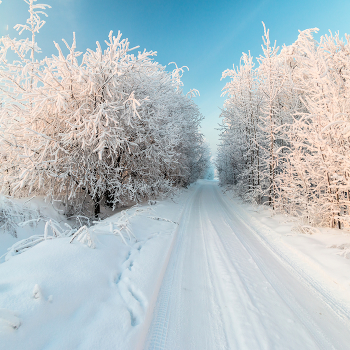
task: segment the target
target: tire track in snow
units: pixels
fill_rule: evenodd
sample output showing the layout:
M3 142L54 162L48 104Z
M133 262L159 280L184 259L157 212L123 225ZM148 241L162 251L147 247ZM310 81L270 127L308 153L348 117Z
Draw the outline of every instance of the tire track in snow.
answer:
M281 308L286 309L284 302L277 294L273 297L280 300L271 302L271 286L259 269L252 257L235 235L222 212L222 208L217 201L213 193L207 193L206 201L211 200L212 206L203 205L208 228L208 236L212 238L210 244L217 256L216 267L217 273L222 275L222 281L226 280L224 275L229 276L229 280L220 287L225 291L227 315L223 314L226 323L231 322L231 331L229 335L229 348L266 349L278 348L289 349L301 348L305 349L309 348L313 349L318 346L312 341L301 343L297 348L295 343L290 347L290 343L293 339L287 331L278 325L285 320L292 321L284 317L277 322L272 319L278 315L273 303L279 303ZM300 326L294 330L294 337L302 337L303 331ZM304 333L303 338L313 338ZM263 291L270 287L268 293ZM279 340L280 336L287 340ZM273 313L270 309L271 307L275 309Z
M324 349L347 349L350 342L350 323L346 315L339 315L328 302L327 298L318 290L319 284L312 284L312 278L305 279L286 261L282 262L283 258L269 246L267 242L261 242L256 235L259 235L234 213L217 188L213 188L214 195L221 204L226 222L232 229L235 235L251 256L259 269L264 275L269 283L285 303L293 312L297 317L300 323L304 325L307 330L316 342L319 348Z
M292 268L288 269L275 257L275 253L261 242L252 232L248 225L239 220L221 196L215 184L207 182L200 184L185 206L184 213L173 242L173 247L159 293L145 349L187 350L242 349L346 349L350 341L349 328L325 305L323 300L314 297L312 291L304 285Z
M167 337L170 313L170 309L169 307L172 294L173 285L178 259L177 255L178 255L182 246L184 233L186 226L190 219L190 214L194 200L198 195L198 188L194 195L190 197L184 208L184 213L179 223L178 229L174 236L174 245L171 251L169 260L158 296L157 303L154 312L154 317L149 330L149 337L146 343L147 348L150 350L165 349Z
M341 318L344 324L348 325L350 318L350 310L348 306L343 304L340 300L338 300L321 284L310 275L305 272L302 266L293 264L291 260L276 247L271 244L262 234L247 225L242 217L237 213L233 211L225 197L221 195L220 197L223 202L229 216L234 218L239 221L239 225L245 226L260 242L263 245L272 252L277 259L291 272L298 276L298 279L304 283L310 290L310 292L314 293L317 297L322 299L327 306ZM262 224L261 225L265 231L269 231L268 227Z
M221 238L222 230L217 230L210 219L210 215L214 215L213 211L210 213L204 208L208 231L212 234L207 234L208 244L211 248L208 253L212 255L212 269L215 270L212 275L215 280L216 292L221 294L220 301L224 323L228 345L228 349L239 349L246 345L242 341L242 337L235 336L244 333L249 333L244 338L249 340L250 343L249 348L255 349L262 348L271 348L271 347L265 326L258 314L255 312L258 307L250 292L250 287L240 269L233 261L232 257L237 255L230 249L228 244ZM228 300L227 293L233 294L235 301L235 308L229 312L230 306L226 304ZM243 327L241 319L237 317L238 312L245 316L251 327Z

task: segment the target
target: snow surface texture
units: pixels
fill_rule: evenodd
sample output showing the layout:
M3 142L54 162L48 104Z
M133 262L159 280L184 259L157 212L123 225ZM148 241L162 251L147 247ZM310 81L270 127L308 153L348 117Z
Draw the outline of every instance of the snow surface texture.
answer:
M70 238L62 238L46 241L0 265L0 348L9 349L40 349L119 349L123 350L154 349L347 349L350 342L350 260L338 254L346 249L350 243L350 234L333 230L317 232L311 235L292 230L293 223L287 221L285 216L269 217L269 211L241 204L239 200L230 198L230 194L223 195L215 181L200 181L173 201L167 200L151 206L152 210L141 211L147 207L139 207L128 210L130 229L137 239L124 233L125 244L121 235L111 234L124 214L120 213L107 219L95 226L95 250L76 240L69 244ZM139 209L139 215L132 216Z
M95 246L88 248L88 242L78 241L78 235L70 245L72 237L60 238L44 241L23 253L15 256L0 265L0 349L23 349L24 344L26 349L134 349L150 305L155 304L158 281L173 233L176 228L186 195L185 191L179 199L168 200L146 207L135 207L125 212L119 213L90 228ZM7 236L11 237L11 245L14 237L1 233L0 242L2 246L9 243ZM44 234L44 225L40 225L35 232L28 228L30 234ZM137 239L123 230L126 224ZM29 236L21 232L19 240ZM85 228L79 233L84 234ZM1 250L6 251L7 246Z

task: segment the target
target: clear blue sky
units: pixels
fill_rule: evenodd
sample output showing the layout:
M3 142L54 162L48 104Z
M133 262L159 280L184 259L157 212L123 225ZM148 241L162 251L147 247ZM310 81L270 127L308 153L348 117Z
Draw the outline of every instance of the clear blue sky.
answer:
M51 5L52 9L47 10L49 16L37 39L46 56L56 52L52 41L61 42L62 37L71 42L72 32L76 32L79 50L83 51L87 48L95 48L95 41L103 42L107 37L110 30L122 32L124 37L128 37L132 45L158 52L157 61L164 65L174 60L179 66L186 65L191 69L184 77L185 92L192 88L199 89L201 96L195 99L205 117L201 129L215 154L219 134L215 129L220 121L219 116L224 99L220 95L225 82L220 80L222 71L239 63L241 53L250 50L255 57L261 53L261 37L263 33L262 20L270 30L271 40L277 40L278 45L289 44L296 40L299 30L318 26L322 35L330 29L334 31L339 30L341 35L350 32L350 0L296 0L292 1L276 0L260 0L178 1L161 0L154 1L136 0L47 0L42 2ZM27 5L21 0L2 0L0 7L0 36L8 34L14 36L13 26L17 23L24 23L27 17Z

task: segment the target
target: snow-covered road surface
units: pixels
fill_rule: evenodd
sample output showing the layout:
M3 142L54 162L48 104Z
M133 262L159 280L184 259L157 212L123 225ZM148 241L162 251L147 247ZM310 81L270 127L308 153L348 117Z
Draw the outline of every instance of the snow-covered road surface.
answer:
M97 248L92 249L81 242L67 237L46 240L21 254L0 263L0 349L51 350L138 350L161 349L171 350L262 349L350 349L350 260L339 254L345 250L331 246L350 246L350 235L346 230L307 235L292 231L293 224L278 215L270 217L267 209L250 207L222 192L216 181L199 181L175 196L151 205L138 206L111 216L90 228ZM111 232L126 216L130 222L130 229L137 238L125 239ZM19 233L23 235L43 234L44 226L38 225ZM10 241L4 234L0 239L0 247L5 251Z
M312 279L296 270L272 247L244 222L222 194L216 182L203 182L198 185L186 204L172 247L168 263L151 320L146 341L140 340L140 348L149 349L185 350L245 349L350 349L350 311ZM146 321L144 327L148 326Z

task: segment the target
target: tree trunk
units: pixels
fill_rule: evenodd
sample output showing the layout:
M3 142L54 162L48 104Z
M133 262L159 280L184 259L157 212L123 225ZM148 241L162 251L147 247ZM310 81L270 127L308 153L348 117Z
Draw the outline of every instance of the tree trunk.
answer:
M100 196L96 195L93 200L94 200L94 212L95 218L98 218L98 213L99 215L101 211L100 210Z

